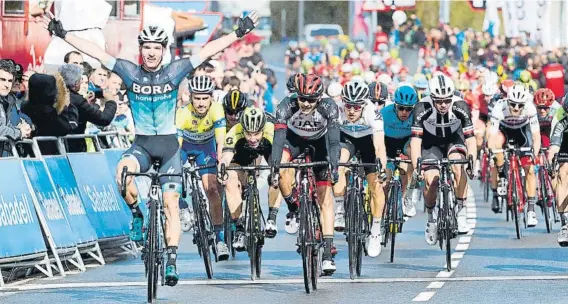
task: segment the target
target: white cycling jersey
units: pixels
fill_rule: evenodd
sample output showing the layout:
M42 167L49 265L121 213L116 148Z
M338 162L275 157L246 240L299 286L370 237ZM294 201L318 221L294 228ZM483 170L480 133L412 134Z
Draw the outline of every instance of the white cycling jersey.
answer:
M520 129L529 126L531 132L540 132L539 122L535 105L531 102L527 102L519 115L513 115L510 110L507 99L501 99L495 103L494 107L490 115L491 129L490 133L494 133L498 132L500 127L508 129Z
M347 118L344 107L341 107L339 113L339 124L341 132L345 134L355 138L359 138L371 135L375 133L382 132L384 131L384 123L380 112L375 111L375 105L369 100L367 100L360 118L354 122L350 122Z

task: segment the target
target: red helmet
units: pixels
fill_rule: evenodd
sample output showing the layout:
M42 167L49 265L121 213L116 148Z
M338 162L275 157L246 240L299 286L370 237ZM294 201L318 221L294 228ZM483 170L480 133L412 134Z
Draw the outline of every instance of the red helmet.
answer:
M554 94L551 89L545 88L541 88L536 91L534 95L534 102L536 106L545 107L550 107L555 100L555 98Z
M500 91L502 96L507 96L508 90L514 85L514 81L509 79L507 79L503 81L500 87Z
M296 74L294 81L297 95L301 98L311 99L315 99L320 97L324 90L323 81L319 76L315 75Z

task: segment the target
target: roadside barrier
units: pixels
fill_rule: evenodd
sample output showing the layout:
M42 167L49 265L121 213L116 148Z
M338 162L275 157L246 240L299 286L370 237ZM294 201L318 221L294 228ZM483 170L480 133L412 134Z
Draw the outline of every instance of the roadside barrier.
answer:
M101 150L99 139L96 135L72 135L61 138L51 137L40 137L11 144L10 140L0 137L0 145L9 144L13 156L0 158L0 274L0 287L4 286L4 279L10 280L14 269L28 269L27 275L35 268L51 278L54 269L60 276L65 276L64 264L85 271L85 258L89 258L99 264L105 264L104 257L118 252L136 255L136 246L129 239L130 212L119 193L115 180L116 165L124 149ZM68 139L92 139L96 152L74 153L65 152L65 144ZM41 155L39 142L50 142L58 147L59 155ZM18 151L33 151L33 157L19 155ZM120 136L117 134L107 133L98 136Z

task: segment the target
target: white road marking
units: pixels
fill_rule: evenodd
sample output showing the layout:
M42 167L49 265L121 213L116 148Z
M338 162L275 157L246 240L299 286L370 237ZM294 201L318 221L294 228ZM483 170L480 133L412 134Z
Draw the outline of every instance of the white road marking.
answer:
M471 239L471 236L463 236L459 238L459 243L470 243Z
M436 292L434 291L424 291L426 292L422 292L415 297L412 301L415 302L424 302L428 301L434 296Z
M463 257L465 253L463 252L454 252L453 254L452 252L451 258L454 259L459 259L463 258Z
M445 283L446 282L437 281L433 281L435 282L431 282L427 287L429 289L438 289L442 287Z
M464 244L461 243L457 245L455 250L458 251L464 251L468 249L469 245L468 243Z
M499 281L545 281L568 280L568 275L554 276L503 276L461 277L449 277L454 273L453 269L451 272L440 272L436 278L360 278L352 280L348 279L319 279L317 283L328 284L361 283L390 283L451 282ZM145 287L147 283L144 281L133 281L131 282L96 282L66 283L52 284L48 283L42 284L33 284L17 286L6 286L0 290L0 295L5 295L6 293L31 290L90 288L132 287ZM178 285L184 285L188 286L193 285L252 285L279 284L285 285L294 284L303 284L303 278L296 279L266 279L253 281L247 280L221 280L217 279L211 280L183 280L178 282Z
M441 271L437 274L436 278L449 278L453 275L454 271L455 270L451 270L450 272L445 271Z

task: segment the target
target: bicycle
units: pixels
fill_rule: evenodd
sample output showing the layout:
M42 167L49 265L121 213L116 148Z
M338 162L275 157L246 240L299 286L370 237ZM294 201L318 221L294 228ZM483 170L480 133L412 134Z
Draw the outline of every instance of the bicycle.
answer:
M489 154L484 147L480 152L479 160L481 161L479 176L481 184L483 189L484 199L485 202L489 202L490 195L491 177L490 175L492 163L490 156L490 152Z
M311 158L309 155L310 148L307 148L303 156L296 157L297 163L291 163L281 164L279 168L290 168L297 169L296 176L296 185L300 186L299 196L300 204L300 224L297 245L299 247L302 258L303 273L305 290L308 294L313 290L317 290L317 280L321 270L321 263L323 246L322 229L320 219L320 211L317 202L317 194L315 190L315 181L312 169L313 167L329 165L327 161L311 162Z
M224 241L227 246L229 251L232 258L235 258L236 254L236 251L232 244L234 237L236 229L235 225L232 223L230 211L225 197L223 200L223 205L224 219L223 223L224 237Z
M552 222L556 205L555 200L554 192L552 188L552 183L550 174L546 172L552 172L551 167L545 154L549 150L546 148L542 148L539 154L540 165L535 166L537 174L538 180L538 204L541 208L542 213L545 219L546 228L548 233L552 233Z
M209 203L201 181L200 170L217 167L215 164L200 166L196 166L196 155L188 155L187 165L184 168L184 175L187 175L186 180L189 184L191 191L192 204L195 216L193 234L193 242L198 248L199 255L203 259L208 280L213 278L213 272L210 253L212 249L217 263L217 254L215 244L215 234L209 210Z
M394 168L392 176L389 182L386 203L386 205L383 211L383 228L384 246L386 247L390 238L391 243L390 262L394 263L394 258L396 234L402 232L403 222L404 224L403 206L402 185L401 176L406 175L406 171L399 167L401 163L405 163L409 164L412 162L408 159L404 159L400 157L390 158L387 161L393 163Z
M266 222L260 206L260 200L256 176L257 171L262 170L270 170L271 166L232 166L226 167L225 164L221 164L220 173L221 178L226 180L228 177L226 170L247 171L246 181L247 179L247 185L243 192L246 203L244 220L245 228L246 245L250 261L251 271L251 281L261 277L261 264L262 248L264 244L264 228Z
M466 170L470 178L472 177L471 169L473 162L471 155L468 159L450 159L444 158L441 160L426 160L418 159L417 167L420 171L425 166L435 166L440 173L437 192L437 199L438 212L436 220L438 242L441 250L444 250L444 243L446 254L446 268L448 272L452 270L451 261L451 239L456 237L458 233L456 213L454 209L455 197L455 192L453 184L453 172L450 167L453 165L468 165Z
M568 153L556 153L553 158L551 169L553 169L549 171L549 175L550 173L553 179L555 176L559 171L560 166L565 163L568 163ZM557 205L553 206L553 215L555 222L556 223L560 222L560 216L557 209Z
M379 164L373 163L357 163L356 159L354 162L344 163L340 163L339 166L343 166L351 169L346 173L348 182L347 189L345 196L346 225L344 234L347 238L350 276L352 280L356 277L361 276L362 260L366 239L370 232L370 226L369 219L365 204L366 200L366 194L364 184L364 171L360 170L366 167L377 167L379 173L382 170Z
M499 153L505 153L504 171L507 175L507 181L506 200L501 196L501 202L507 201L507 222L509 219L509 212L511 212L513 220L514 220L517 239L521 239L522 233L520 221L522 216L525 229L527 225L526 218L525 206L527 198L525 197L524 186L525 175L524 170L519 169L521 166L520 159L523 153L530 152L532 156L532 148L528 147L516 148L514 142L510 140L506 149L499 149L491 151L492 154ZM494 155L494 162L496 159Z
M165 274L164 253L167 246L165 235L165 220L164 207L162 199L160 178L165 177L182 177L182 197L186 197L186 192L184 178L183 174L158 173L161 166L160 161L154 161L152 168L154 172L141 173L129 172L127 166L123 167L121 178L121 195L126 198L126 181L127 177L145 176L151 179L151 184L149 190L149 201L146 203L149 207L147 213L148 224L144 236L144 246L142 250L142 257L145 267L145 275L147 279L147 299L150 304L157 298L158 276L161 276L161 285L165 286Z

